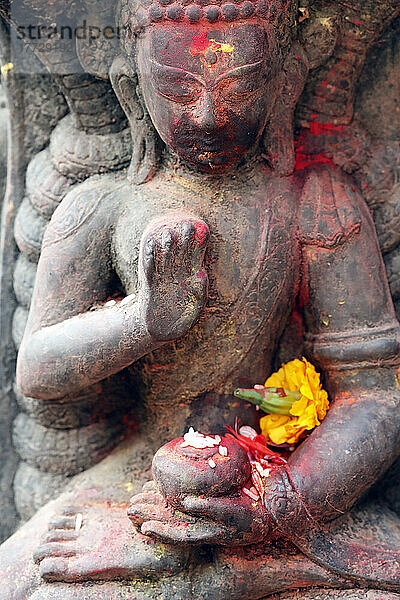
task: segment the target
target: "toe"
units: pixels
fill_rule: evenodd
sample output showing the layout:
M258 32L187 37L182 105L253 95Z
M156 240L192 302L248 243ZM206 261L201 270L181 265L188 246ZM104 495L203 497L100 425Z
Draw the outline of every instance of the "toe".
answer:
M76 521L76 517L61 516L57 516L52 519L49 523L48 528L49 530L54 529L75 529Z
M75 516L80 512L82 512L82 507L78 506L74 506L70 505L72 506L66 506L61 509L60 514L60 515L67 516Z
M79 535L75 530L51 530L44 535L41 540L44 545L51 542L68 541L76 540Z
M70 545L62 543L48 543L42 545L34 551L33 556L34 561L37 563L47 558L58 557L68 557L76 555L76 548Z
M56 557L58 558L45 558L41 563L39 572L41 576L44 580L49 582L56 581L63 581L65 578L65 576L68 572L68 564L66 560Z

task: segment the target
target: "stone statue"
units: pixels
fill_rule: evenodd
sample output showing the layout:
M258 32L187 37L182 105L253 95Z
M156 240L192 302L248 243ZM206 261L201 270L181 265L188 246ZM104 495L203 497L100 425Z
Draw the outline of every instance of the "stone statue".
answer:
M119 43L78 43L60 55L56 37L48 54L30 44L59 85L70 110L51 133L49 146L34 156L27 167L26 194L14 224L20 272L31 272L33 295L25 304L26 325L19 349L16 380L18 403L24 408L14 423L14 445L22 459L15 478L16 503L26 518L45 505L0 548L4 599L242 598L315 599L400 598L400 527L395 498L400 444L397 414L400 400L399 367L400 333L373 220L363 196L374 199L380 190L372 176L389 152L376 143L368 147L368 136L352 118L357 83L368 49L399 12L396 1L383 0L373 11L369 2L315 3L269 0L196 4L123 0L114 8L121 35ZM171 507L151 479L151 458L160 445L183 434L190 425L206 433L224 435L224 425L239 421L256 426L258 413L233 397L233 389L264 381L279 359L279 353L304 353L323 371L332 406L324 422L266 480L263 504L231 490L219 497L206 492L183 500L180 510ZM76 9L68 3L27 3L33 23L48 23ZM400 203L394 193L387 202L393 218L390 229L387 209L377 206L375 218L393 250ZM87 1L82 9L97 25L115 16L108 3ZM38 223L38 241L28 237L28 221ZM2 9L5 20L18 28L13 12ZM392 467L383 490L373 485ZM25 298L22 284L16 286L17 300ZM395 274L396 252L387 261Z
M0 123L1 146L0 169L0 194L3 199L5 189L6 177L6 160L7 138L7 111L5 103L4 94L0 87Z

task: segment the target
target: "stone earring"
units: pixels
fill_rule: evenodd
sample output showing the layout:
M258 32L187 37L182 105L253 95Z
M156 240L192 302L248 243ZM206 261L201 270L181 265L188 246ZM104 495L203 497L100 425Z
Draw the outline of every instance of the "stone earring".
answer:
M267 160L271 167L282 176L289 176L295 170L294 127L294 112L308 75L308 60L303 50L298 44L294 44L285 60L283 81L282 88L265 131L263 141Z
M140 95L136 73L128 71L126 63L123 58L119 57L114 61L110 71L110 79L115 92L130 123L132 134L132 157L127 177L130 182L137 185L141 184L152 178L157 171L161 153L161 142L148 114Z

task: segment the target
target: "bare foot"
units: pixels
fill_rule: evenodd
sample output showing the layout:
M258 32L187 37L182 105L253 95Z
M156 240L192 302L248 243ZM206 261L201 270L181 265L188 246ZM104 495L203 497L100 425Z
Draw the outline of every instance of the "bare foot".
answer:
M145 232L141 242L139 275L142 285L145 319L149 333L155 340L164 341L175 339L187 333L197 320L205 303L208 281L203 264L205 252L209 236L208 226L202 220L185 215L173 215L165 220L156 222Z
M80 507L67 507L49 523L49 530L42 540L42 545L34 552L34 560L40 564L40 574L45 581L58 582L110 581L118 579L143 578L150 579L178 573L185 568L188 558L188 551L181 547L167 547L163 544L154 542L134 530L126 514L127 506L103 503Z

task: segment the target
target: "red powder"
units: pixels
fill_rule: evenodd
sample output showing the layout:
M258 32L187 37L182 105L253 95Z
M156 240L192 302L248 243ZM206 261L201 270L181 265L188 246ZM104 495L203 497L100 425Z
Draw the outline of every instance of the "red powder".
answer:
M332 159L320 151L305 150L303 142L304 142L304 137L300 137L295 143L296 151L296 170L301 170L316 164L333 164ZM330 134L335 134L343 132L345 126L341 125L337 125L329 123L318 123L314 121L310 123L310 128L309 133L313 136L318 137L322 136L326 137ZM312 144L309 139L306 144L308 149ZM313 115L314 119L317 115Z
M205 55L208 50L227 52L230 53L235 49L230 44L226 44L218 42L215 40L207 38L207 31L203 31L195 34L192 38L192 44L189 49L189 52L192 56Z
M196 56L200 54L204 54L209 49L213 46L213 41L207 38L207 31L203 31L195 34L192 38L192 44L189 50L191 55Z

